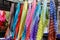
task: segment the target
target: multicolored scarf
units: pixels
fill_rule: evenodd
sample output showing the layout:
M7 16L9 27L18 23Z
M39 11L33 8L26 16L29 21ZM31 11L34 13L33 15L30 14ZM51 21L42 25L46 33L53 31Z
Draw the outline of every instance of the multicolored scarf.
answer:
M37 25L38 25L39 18L41 11L41 3L39 1L36 7L35 13L34 14L33 21L32 21L30 30L31 34L30 33L31 37L30 35L30 40L36 40L37 31L38 27Z
M19 28L20 23L22 14L23 6L23 4L21 4L19 16L18 14L18 20L15 31L14 40L16 40L18 34Z
M24 5L22 15L20 24L19 29L18 36L18 40L22 37L22 35L24 28L25 21L26 19L27 11L28 5L26 0L24 3Z
M40 19L38 26L38 30L37 34L36 38L37 36L36 40L42 40L44 29L46 24L45 24L47 20L46 19L46 14L47 4L47 0L43 0L43 6Z
M25 23L25 24L24 28L25 26L24 30L21 40L25 40L26 34L26 25L28 25L28 21L30 16L32 6L31 8L31 4L29 4L27 15Z
M18 15L20 10L20 3L18 3L17 6L15 14L13 21L11 28L12 39L13 37L14 39L15 30L18 19Z
M26 36L25 40L29 40L30 36L30 26L33 19L33 17L36 7L36 0L34 0L32 4L32 7L31 12L28 18L30 19L27 20L28 24L26 26Z
M49 29L48 40L56 40L56 27L58 26L54 26L57 24L55 24L56 20L56 14L54 6L55 6L53 0L50 0L50 22Z

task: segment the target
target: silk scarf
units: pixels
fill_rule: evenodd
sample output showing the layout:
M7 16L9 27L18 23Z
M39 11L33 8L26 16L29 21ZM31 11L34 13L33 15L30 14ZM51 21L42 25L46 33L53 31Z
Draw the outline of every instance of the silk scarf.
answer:
M12 31L11 30L12 38L14 38L15 30L18 19L18 15L20 10L20 3L18 2L16 9L15 15L13 20L13 24L12 24L11 29Z
M26 19L27 11L28 5L26 0L24 3L24 5L22 15L20 24L19 29L18 36L18 40L22 37L22 35L24 28L25 21Z
M31 34L30 39L31 40L36 40L37 30L38 30L38 26L37 26L39 21L39 17L41 13L41 3L39 1L36 7L36 10L34 15L33 20L31 24L31 31L29 32L31 32L30 36Z
M20 40L25 40L26 34L26 25L28 24L27 20L28 21L30 16L31 10L31 4L29 4L27 15L25 23L23 35L22 34L22 39Z
M48 36L48 40L56 40L55 29L55 28L54 25L55 27L54 20L54 5L52 4L54 4L52 0L50 0L50 19L49 30Z
M25 40L29 40L30 36L30 27L33 17L36 7L36 0L34 0L32 4L32 7L30 15L29 16L31 17L27 17L30 19L27 20L28 24L26 26L26 36Z
M18 20L15 31L14 40L16 40L18 34L19 28L20 23L22 14L23 6L23 4L21 4L20 11L18 16Z
M38 30L36 38L36 40L42 40L44 30L46 19L46 14L47 4L47 0L43 0L43 6L40 19L38 26Z

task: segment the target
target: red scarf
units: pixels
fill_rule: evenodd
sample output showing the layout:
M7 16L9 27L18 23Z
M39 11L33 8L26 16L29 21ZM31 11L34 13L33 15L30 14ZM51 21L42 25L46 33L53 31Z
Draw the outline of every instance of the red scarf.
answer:
M16 36L17 36L19 29L19 27L21 19L23 7L23 5L21 5L20 12L18 17L18 21L16 27L15 33L14 40L16 40Z

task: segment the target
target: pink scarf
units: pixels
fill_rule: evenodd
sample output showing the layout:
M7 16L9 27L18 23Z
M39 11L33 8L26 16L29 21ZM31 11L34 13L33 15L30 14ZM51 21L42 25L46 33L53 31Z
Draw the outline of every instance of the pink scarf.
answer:
M0 10L0 20L1 22L5 22L6 18L6 14L5 11Z

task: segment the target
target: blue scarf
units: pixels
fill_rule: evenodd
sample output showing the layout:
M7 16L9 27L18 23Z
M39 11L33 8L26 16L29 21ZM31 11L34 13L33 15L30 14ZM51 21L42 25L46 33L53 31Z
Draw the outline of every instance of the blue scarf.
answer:
M41 13L41 3L39 1L36 7L35 14L34 12L33 20L31 24L31 33L30 40L33 40L31 39L36 40L36 38L38 26L39 17Z
M12 32L11 30L12 36L12 38L14 38L15 30L18 19L18 15L20 10L20 3L17 4L17 5L15 14L12 25L11 24L11 28Z

